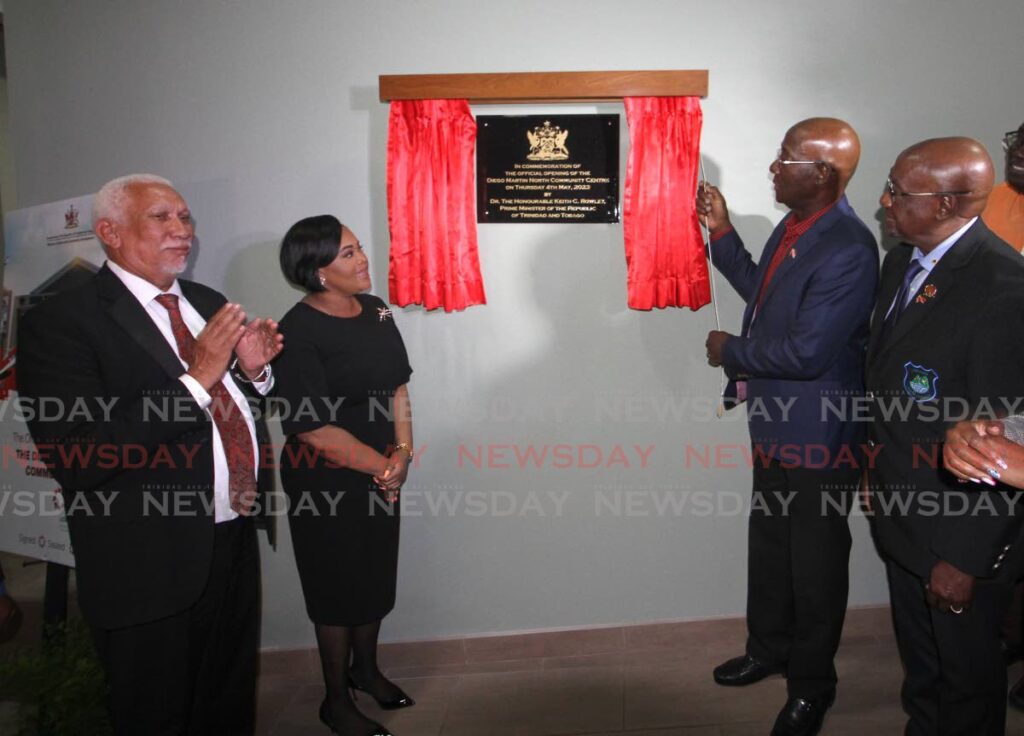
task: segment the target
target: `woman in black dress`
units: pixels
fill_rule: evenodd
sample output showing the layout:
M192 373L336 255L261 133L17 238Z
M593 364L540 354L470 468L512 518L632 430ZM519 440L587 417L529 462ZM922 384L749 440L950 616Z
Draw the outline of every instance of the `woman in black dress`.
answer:
M375 654L381 620L394 607L399 529L398 491L405 480L412 455L412 428L407 384L411 371L403 343L386 303L366 292L371 286L366 257L356 236L331 215L306 218L293 225L283 239L279 261L287 279L308 292L279 322L287 346L274 365L283 431L288 435L281 457L281 479L290 506L289 524L307 611L315 626L327 693L320 710L320 718L333 732L360 736L387 733L385 729L359 712L349 694L349 688L368 692L385 710L410 706L414 701L380 672Z

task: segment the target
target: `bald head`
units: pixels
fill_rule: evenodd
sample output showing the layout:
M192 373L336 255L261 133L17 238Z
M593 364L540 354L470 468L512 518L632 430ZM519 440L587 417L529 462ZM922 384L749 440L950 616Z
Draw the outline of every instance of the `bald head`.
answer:
M899 155L890 171L889 181L879 200L885 212L884 223L888 233L916 246L926 253L951 236L982 212L994 182L994 166L985 148L975 140L963 137L952 137L925 140L906 149Z
M860 143L859 138L851 126L844 121L836 118L819 117L804 120L791 127L787 134L787 138L799 143L803 153L814 159L828 163L836 173L838 181L837 197L844 193L846 186L856 170L860 155Z
M893 170L899 170L910 179L906 185L908 191L949 192L964 192L957 195L952 206L952 213L959 219L966 220L981 214L994 184L995 176L993 163L986 149L976 140L965 137L950 137L925 140L906 149L899 155Z

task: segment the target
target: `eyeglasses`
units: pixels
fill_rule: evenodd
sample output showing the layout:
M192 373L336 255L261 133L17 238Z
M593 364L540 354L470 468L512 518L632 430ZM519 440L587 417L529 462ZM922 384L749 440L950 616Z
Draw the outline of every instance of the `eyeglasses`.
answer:
M949 191L925 192L915 192L897 191L890 176L886 181L884 191L893 199L902 196L927 197L936 196L951 196L972 194L971 190Z
M1016 148L1024 143L1021 138L1019 130L1007 132L1002 139L1002 144L1004 151L1008 151L1012 149Z
M777 152L775 160L781 165L824 165L831 169L832 165L823 160L801 160L783 159L783 153L781 150Z

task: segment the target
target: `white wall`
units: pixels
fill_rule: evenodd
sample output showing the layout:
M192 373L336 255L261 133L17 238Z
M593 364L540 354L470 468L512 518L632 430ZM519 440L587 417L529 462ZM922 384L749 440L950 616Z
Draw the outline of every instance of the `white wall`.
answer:
M1024 120L1017 76L1024 63L1024 5L1017 0L977 3L925 0L727 2L574 0L514 3L312 0L304 2L196 0L162 3L127 0L5 0L12 145L20 206L91 192L110 177L138 169L158 172L177 182L198 216L200 248L192 273L261 314L281 315L299 296L278 275L275 247L288 224L311 213L334 212L369 244L377 293L386 293L387 239L384 181L387 108L377 100L377 74L553 70L709 68L704 147L710 177L721 185L755 254L781 211L774 205L766 169L790 123L818 113L848 118L861 133L865 156L849 193L856 209L874 226L878 194L894 155L916 139L945 134L975 135L999 155L998 137ZM686 467L683 447L720 443L741 448L749 440L742 415L715 420L704 411L718 391L718 374L704 364L704 337L713 324L712 310L635 313L625 308L625 269L620 225L483 225L478 231L489 304L452 315L406 310L397 315L416 370L411 388L422 460L406 491L422 512L430 500L480 490L496 501L540 501L544 516L475 515L475 506L404 519L398 606L384 625L387 640L743 614L745 597L745 517L732 512L702 516L703 506L657 516L651 500L671 491L714 491L727 500L748 495L748 469ZM647 468L627 468L522 470L458 467L459 444L594 444L602 448L656 445ZM265 646L305 645L311 642L286 530L277 553L264 549ZM854 519L851 604L885 601L884 579L862 519ZM594 499L632 491L641 504L630 513L599 512ZM615 105L475 109L479 113L619 111ZM735 329L742 311L738 298L720 280L723 323ZM560 516L547 493L567 493Z

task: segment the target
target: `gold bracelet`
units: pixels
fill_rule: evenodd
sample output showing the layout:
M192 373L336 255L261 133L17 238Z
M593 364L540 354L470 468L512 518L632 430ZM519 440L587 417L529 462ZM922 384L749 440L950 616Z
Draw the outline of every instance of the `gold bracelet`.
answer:
M412 460L414 456L414 452L412 448L409 443L402 442L394 446L394 451L403 450L407 453L410 460Z

